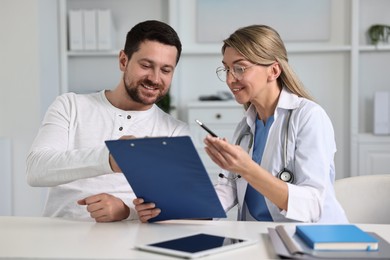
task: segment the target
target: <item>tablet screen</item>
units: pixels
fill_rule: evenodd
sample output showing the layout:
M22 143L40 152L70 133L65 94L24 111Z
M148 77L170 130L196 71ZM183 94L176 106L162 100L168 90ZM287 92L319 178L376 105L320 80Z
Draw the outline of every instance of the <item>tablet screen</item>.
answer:
M167 254L183 257L190 258L194 258L199 257L240 247L247 245L254 244L256 241L249 240L232 238L200 233L202 234L197 234L179 238L155 243L144 245L135 246L136 248L148 251Z

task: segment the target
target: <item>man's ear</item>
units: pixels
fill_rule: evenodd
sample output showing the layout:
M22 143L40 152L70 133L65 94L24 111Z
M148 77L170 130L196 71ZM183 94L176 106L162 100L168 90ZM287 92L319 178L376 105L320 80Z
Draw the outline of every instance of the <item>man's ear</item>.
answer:
M127 56L123 50L121 50L119 54L119 66L121 71L125 71L127 64L128 60Z
M282 71L280 66L278 62L274 62L273 64L269 66L268 76L268 80L271 81L275 81L280 75Z

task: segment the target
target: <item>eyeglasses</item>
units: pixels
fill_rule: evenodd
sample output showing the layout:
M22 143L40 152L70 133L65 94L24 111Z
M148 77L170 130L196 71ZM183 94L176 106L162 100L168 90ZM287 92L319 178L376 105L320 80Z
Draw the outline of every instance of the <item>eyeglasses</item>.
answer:
M233 65L232 69L227 68L223 67L222 66L217 68L216 71L217 76L222 82L226 82L228 75L229 71L233 76L234 78L238 80L242 80L244 72L248 69L259 64L252 64L250 65L245 67L238 65Z

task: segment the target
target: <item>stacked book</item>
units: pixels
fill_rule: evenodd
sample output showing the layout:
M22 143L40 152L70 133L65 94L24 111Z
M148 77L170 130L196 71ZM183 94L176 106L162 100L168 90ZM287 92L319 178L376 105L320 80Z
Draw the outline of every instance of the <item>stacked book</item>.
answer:
M377 259L390 259L390 244L385 240L376 234L366 232L355 225L351 224L342 225L316 224L303 224L299 225L279 225L274 228L268 229L271 240L277 255L283 258L304 259L366 259L370 258Z
M68 20L69 46L69 50L81 51L88 50L111 50L115 48L114 44L115 32L111 12L109 9L103 10L81 10L69 10Z

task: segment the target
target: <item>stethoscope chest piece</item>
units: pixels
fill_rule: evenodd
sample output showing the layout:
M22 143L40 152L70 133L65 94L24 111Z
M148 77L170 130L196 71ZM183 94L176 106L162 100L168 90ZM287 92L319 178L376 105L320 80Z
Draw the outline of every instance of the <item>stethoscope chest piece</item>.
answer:
M288 183L293 183L294 181L294 176L292 172L285 168L283 170L279 172L277 177L281 180Z

